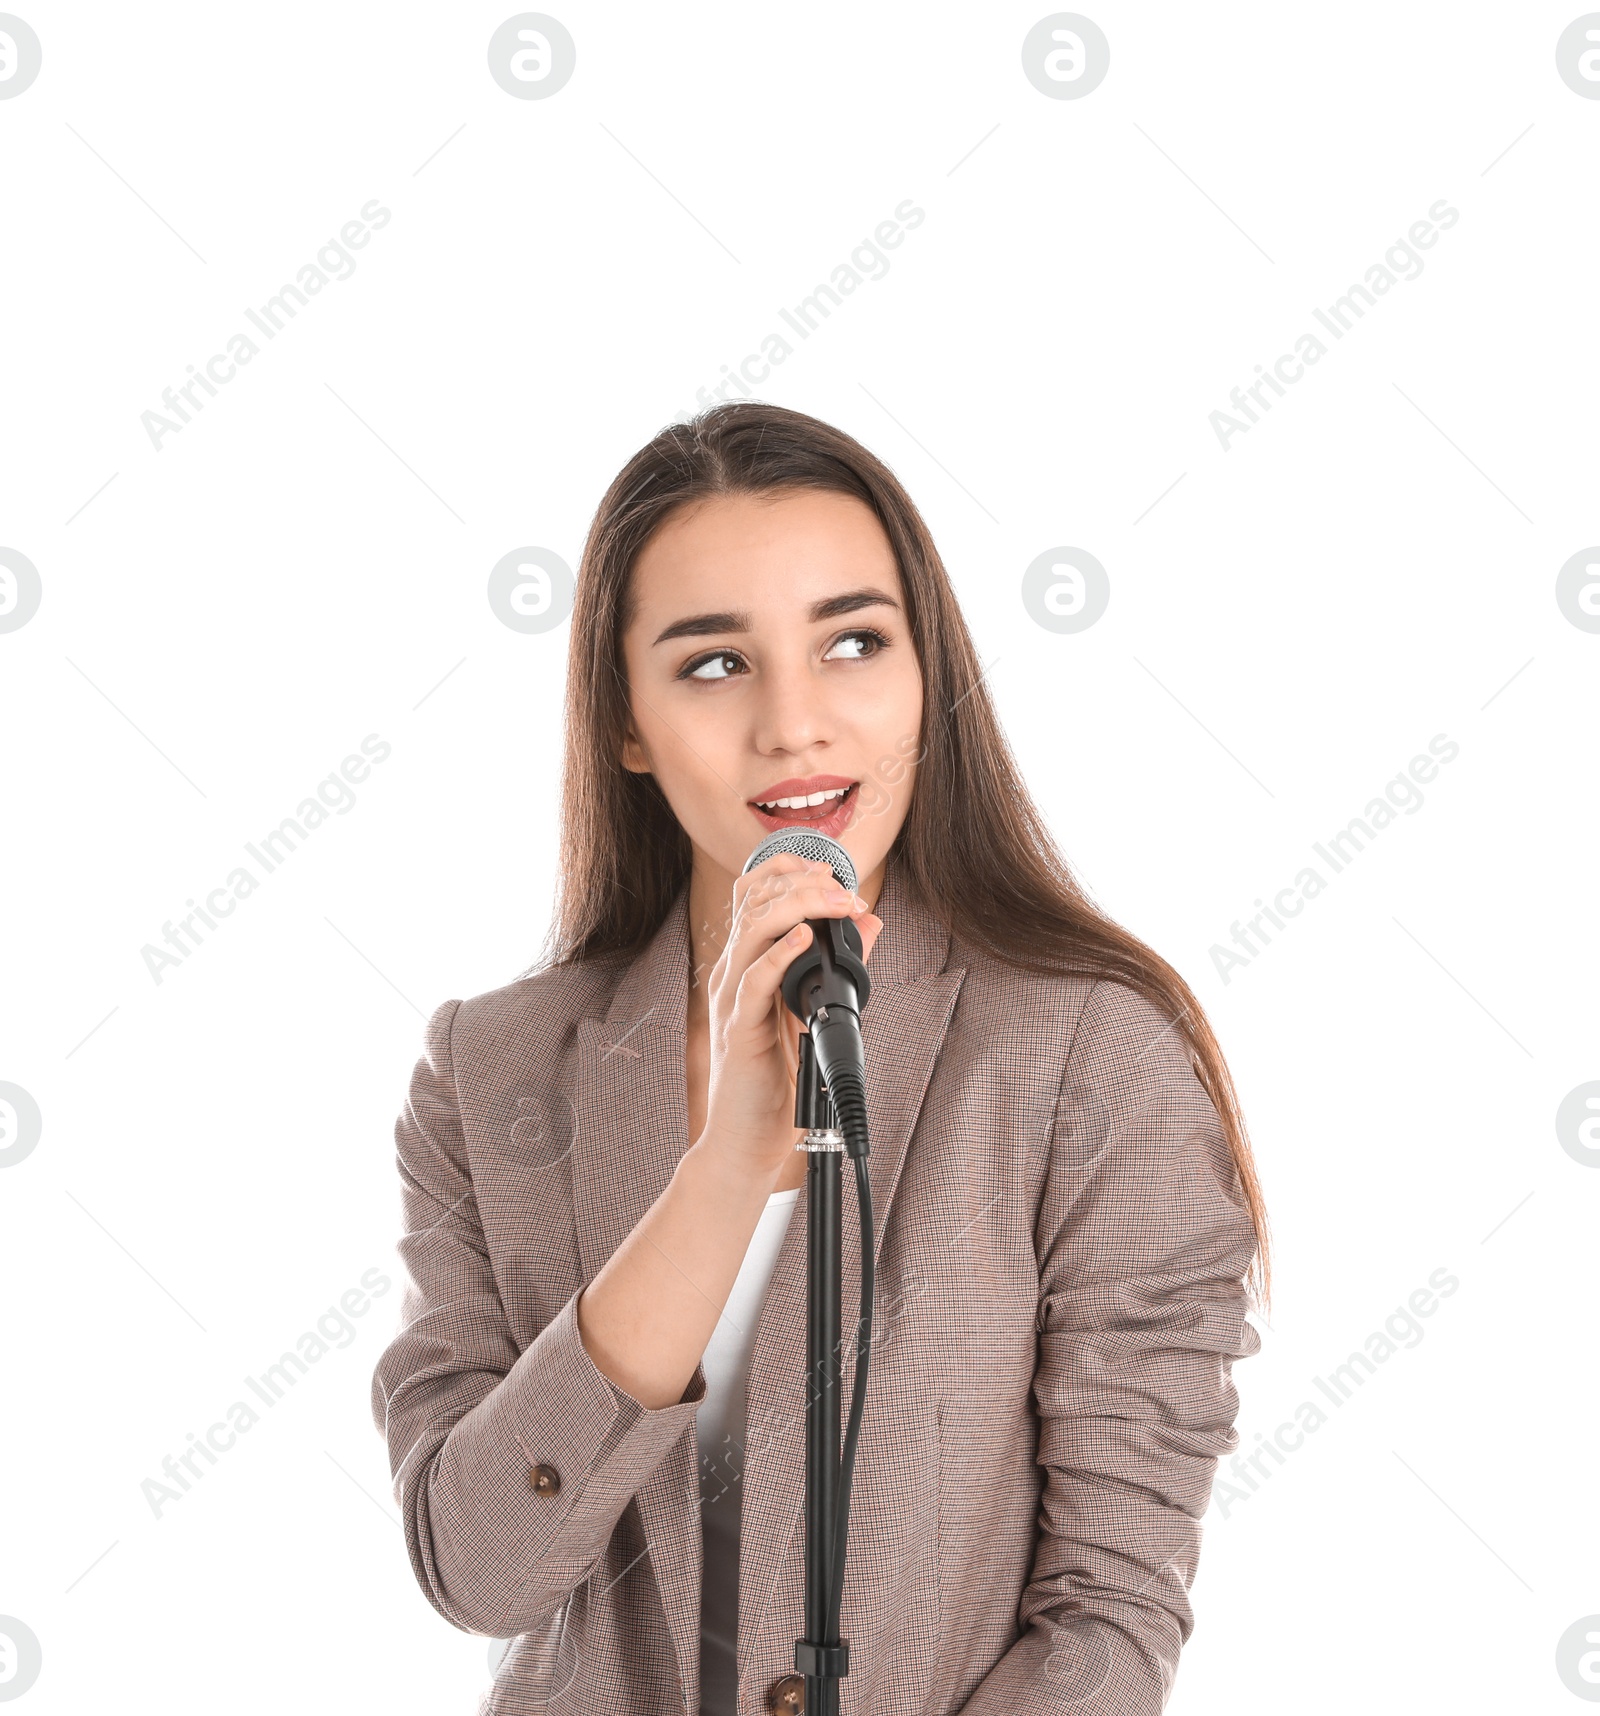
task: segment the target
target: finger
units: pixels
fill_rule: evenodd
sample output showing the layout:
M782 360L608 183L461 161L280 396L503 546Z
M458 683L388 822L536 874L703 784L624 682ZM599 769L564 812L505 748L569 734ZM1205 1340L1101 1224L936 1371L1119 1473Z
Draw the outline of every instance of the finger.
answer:
M792 888L810 878L831 879L831 870L825 864L804 859L794 854L779 854L740 879L735 888L736 915L759 916L763 909L784 898Z
M784 897L790 878L807 873L810 867L795 854L781 853L736 880L734 888L733 911L729 935L730 942L745 924L762 922L771 911L775 902Z
M866 913L856 913L851 892L839 888L830 871L825 870L781 877L770 897L748 898L730 934L730 967L741 973L799 922L807 918L854 917L859 921Z
M780 851L772 854L743 874L749 876L765 872L772 873L780 872L786 868L801 868L808 867L812 861L806 859L796 852Z
M735 878L733 889L733 921L753 905L781 891L781 881L784 876L805 873L813 868L810 862L793 853L781 852L772 855L749 871Z
M786 878L807 874L816 867L795 853L779 852L735 879L727 936L717 963L722 975L740 977L756 954L748 949L746 933L749 928L767 923L776 904L786 896ZM780 933L795 921L790 916L774 933Z
M774 854L735 879L735 899L744 895L763 892L772 881L785 875L803 873L815 868L813 862L791 852L780 852Z
M790 965L809 943L811 936L810 926L802 921L751 961L738 982L735 996L734 1019L743 1030L769 1029L774 1001Z

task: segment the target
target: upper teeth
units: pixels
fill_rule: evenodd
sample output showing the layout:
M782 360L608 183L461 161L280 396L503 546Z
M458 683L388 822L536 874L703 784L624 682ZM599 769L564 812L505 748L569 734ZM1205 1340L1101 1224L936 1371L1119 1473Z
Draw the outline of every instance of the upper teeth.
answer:
M849 786L806 795L776 799L772 801L756 801L763 808L799 808L818 805L830 799L841 796L850 790Z

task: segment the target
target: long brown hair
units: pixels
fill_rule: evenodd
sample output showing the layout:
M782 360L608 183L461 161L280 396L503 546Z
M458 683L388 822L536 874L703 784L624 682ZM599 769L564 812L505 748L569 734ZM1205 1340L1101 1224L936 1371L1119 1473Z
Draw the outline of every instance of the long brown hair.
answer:
M606 491L589 530L577 579L568 658L560 898L538 969L590 960L630 960L650 941L691 872L691 844L653 776L627 770L620 761L631 710L621 641L633 611L633 564L654 532L674 510L709 496L817 488L856 496L875 512L896 554L924 687L924 718L910 808L891 852L908 890L952 932L1020 971L1116 979L1145 996L1180 1031L1226 1135L1258 1241L1248 1284L1261 1306L1271 1305L1266 1212L1239 1103L1223 1055L1199 1002L1181 975L1145 943L1106 915L1079 884L1024 786L994 709L946 569L922 517L894 473L850 436L813 417L769 403L731 400L663 430L629 460Z

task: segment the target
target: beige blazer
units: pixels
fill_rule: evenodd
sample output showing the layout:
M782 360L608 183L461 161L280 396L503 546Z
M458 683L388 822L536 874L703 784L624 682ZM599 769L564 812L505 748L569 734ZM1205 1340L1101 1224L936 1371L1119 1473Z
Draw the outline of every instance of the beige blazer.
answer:
M1241 1285L1255 1242L1226 1140L1175 1028L1123 984L1021 975L957 941L909 899L890 861L865 1019L877 1289L874 1341L853 1485L840 1630L851 1646L841 1716L1096 1716L1160 1711L1194 1620L1187 1598L1216 1463L1238 1445L1231 1361L1260 1349ZM415 1575L431 1604L459 1629L513 1639L480 1711L593 1716L698 1716L701 1537L696 1411L707 1384L699 1366L680 1403L648 1411L596 1368L578 1337L576 1298L665 1188L686 1145L685 1025L690 961L686 890L639 957L541 973L434 1012L396 1131L403 1198L404 1325L377 1365L373 1390ZM739 1716L804 1708L793 1643L803 1635L807 1202L801 1189L758 1325L748 1383L737 1653ZM861 1275L853 1168L844 1163L842 1417L850 1400Z

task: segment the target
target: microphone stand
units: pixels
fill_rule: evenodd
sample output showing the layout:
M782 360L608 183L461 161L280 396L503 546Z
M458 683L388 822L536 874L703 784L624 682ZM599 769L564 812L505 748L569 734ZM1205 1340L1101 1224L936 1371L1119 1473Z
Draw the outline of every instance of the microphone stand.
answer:
M787 1005L809 1028L799 1036L795 1124L807 1130L799 1147L808 1150L808 1297L805 1513L805 1637L795 1642L795 1669L805 1677L805 1716L838 1716L839 1680L848 1673L849 1643L837 1636L855 1452L869 1369L874 1278L874 1254L864 1060L859 1015L871 991L857 927L846 919L813 923L813 941L791 966L782 986ZM842 1457L840 1435L842 1158L847 1153L855 1165L862 1250L860 1321L850 1420Z
M839 1680L848 1672L849 1644L838 1636L854 1462L869 1373L875 1267L866 1071L860 1016L872 990L859 930L849 918L808 919L813 939L791 962L781 985L785 1005L806 1029L799 1037L795 1122L807 1135L797 1147L808 1150L808 1301L805 1508L805 1636L795 1642L795 1668L804 1678L805 1716L838 1716ZM840 1452L841 1166L846 1153L854 1164L861 1238L861 1298L851 1408ZM827 862L840 884L854 890L858 881L852 857L836 840L799 826L774 831L762 841L744 867L745 875L778 851ZM791 1687L785 1687L778 1709L799 1716Z
M805 1548L805 1638L795 1641L795 1668L805 1676L805 1716L838 1716L838 1679L848 1673L849 1643L829 1637L830 1580L835 1550L835 1524L840 1458L839 1350L841 1319L841 1157L846 1144L821 1076L811 1036L808 1031L799 1037L795 1125L807 1128L807 1138L797 1147L811 1152L808 1168L807 1341L808 1377L814 1380L806 1402Z

